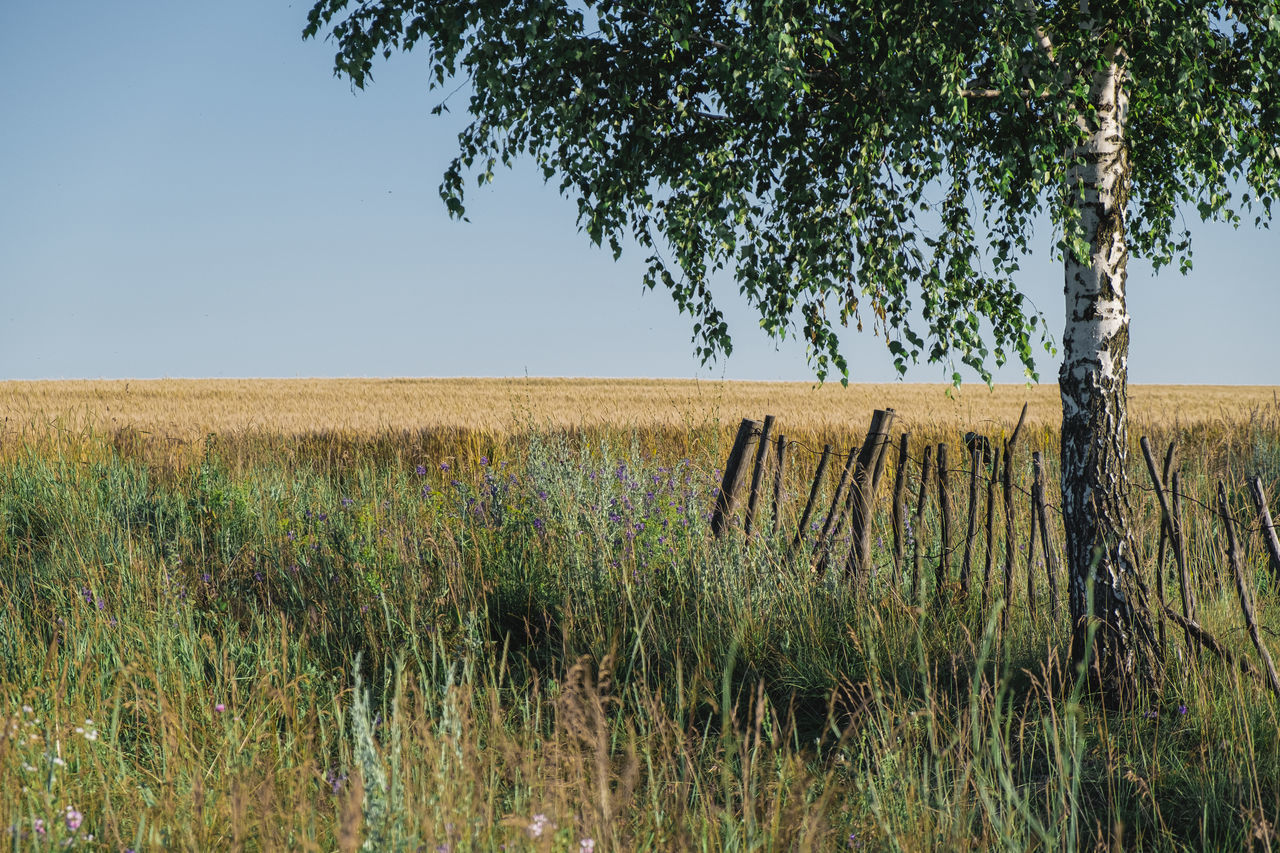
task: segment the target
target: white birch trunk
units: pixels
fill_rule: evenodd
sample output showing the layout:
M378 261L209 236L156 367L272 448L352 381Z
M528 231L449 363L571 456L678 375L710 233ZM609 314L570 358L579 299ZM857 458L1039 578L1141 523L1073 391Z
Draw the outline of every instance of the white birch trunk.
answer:
M1089 664L1107 692L1121 699L1160 674L1128 523L1126 469L1127 445L1126 389L1130 318L1125 303L1127 253L1125 228L1130 172L1124 135L1127 106L1124 70L1118 59L1095 74L1090 95L1092 114L1082 117L1083 142L1071 155L1084 162L1067 175L1073 204L1078 204L1083 233L1091 248L1086 262L1069 249L1065 252L1066 327L1063 338L1064 356L1059 378L1063 412L1061 447L1063 505L1068 569L1073 659L1082 661L1091 616L1098 628ZM1088 578L1094 578L1093 608L1088 612Z

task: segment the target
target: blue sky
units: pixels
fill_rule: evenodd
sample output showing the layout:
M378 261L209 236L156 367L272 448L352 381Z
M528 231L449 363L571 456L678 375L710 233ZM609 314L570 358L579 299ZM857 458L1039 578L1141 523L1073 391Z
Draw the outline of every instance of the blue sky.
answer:
M410 54L378 69L374 86L359 94L331 74L332 46L300 38L307 2L25 2L7 0L0 9L0 379L274 376L640 376L811 380L801 345L769 341L726 280L719 293L736 339L734 354L707 370L693 357L689 321L662 292L643 292L639 251L616 262L575 230L574 205L545 184L527 161L469 197L469 222L450 221L436 193L440 176L453 153L459 118L429 115L441 94L428 91L424 62ZM1274 232L1200 224L1189 214L1197 252L1190 276L1130 262L1131 382L1277 384L1280 242ZM1047 230L1037 256L1026 263L1024 289L1058 335L1062 322L1061 267L1049 257ZM856 382L896 378L882 341L850 332L842 335ZM943 381L943 368L922 363L907 375L911 381ZM1042 354L1040 376L1053 382L1057 363ZM1016 366L996 373L1000 381L1022 380Z

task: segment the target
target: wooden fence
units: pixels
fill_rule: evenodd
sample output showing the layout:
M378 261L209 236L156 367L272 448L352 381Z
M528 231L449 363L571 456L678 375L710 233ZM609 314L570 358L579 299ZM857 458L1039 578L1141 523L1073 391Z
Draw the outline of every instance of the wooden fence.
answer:
M711 529L717 539L740 527L747 540L760 537L768 503L772 503L772 538L781 544L788 564L824 573L842 558L842 573L852 582L865 585L884 573L895 592L907 587L917 605L925 605L921 578L928 558L934 572L934 605L941 604L948 595L966 600L973 582L979 585L982 613L990 606L991 577L997 560L995 528L997 493L1004 522L1003 599L1013 601L1016 568L1022 552L1015 535L1016 499L1026 498L1029 513L1025 551L1026 602L1032 619L1037 618L1036 571L1039 553L1048 584L1048 618L1057 624L1061 618L1059 579L1064 567L1056 549L1061 511L1046 500L1046 474L1041 452L1030 453L1031 489L1024 489L1014 478L1015 453L1026 415L1025 405L1016 427L997 447L989 437L973 432L963 435L968 467L953 466L946 443L925 446L916 458L907 431L892 442L893 409L875 410L863 442L842 454L828 444L819 452L787 440L773 416L742 420L728 457L712 514ZM1236 528L1244 522L1230 514L1225 486L1219 480L1216 506L1192 500L1184 493L1172 442L1159 467L1147 437L1139 442L1160 510L1160 530L1155 565L1159 642L1166 643L1166 621L1176 624L1193 653L1204 648L1266 682L1280 698L1280 681L1256 620L1252 588L1243 571ZM1226 557L1248 631L1264 666L1261 673L1247 659L1235 657L1198 622L1196 591L1188 565L1183 515L1187 504L1212 515L1225 532ZM819 458L794 532L785 531L787 494L782 485L793 454L804 450ZM1248 483L1261 534L1275 587L1280 590L1280 546L1261 479L1255 476ZM893 547L872 554L872 526L890 447L896 458L888 512ZM936 503L938 541L934 553L925 553L925 514L931 503ZM1173 608L1166 593L1165 566L1175 564L1180 608ZM910 468L920 471L914 508L906 506ZM976 576L978 529L984 530L980 580ZM957 506L957 486L968 496L964 507ZM1004 607L1001 628L1007 630L1010 607ZM840 557L837 544L847 539L849 549ZM828 502L818 503L834 478ZM951 560L959 552L958 573ZM955 534L964 527L960 543Z

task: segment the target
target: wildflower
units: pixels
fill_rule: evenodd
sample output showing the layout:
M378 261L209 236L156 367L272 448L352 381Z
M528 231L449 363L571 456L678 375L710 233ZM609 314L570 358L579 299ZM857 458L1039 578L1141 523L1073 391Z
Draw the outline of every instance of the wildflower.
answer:
M64 818L67 829L73 832L79 828L83 819L83 814L76 810L69 804L66 808Z
M554 828L554 824L551 824L545 814L540 813L534 815L531 822L528 827L528 831L532 838L536 838L541 837L543 833L548 827Z
M421 488L421 498L425 499L429 497L433 492L432 488L428 485Z
M1188 710L1187 706L1184 704L1180 704L1178 707L1178 713L1180 716L1184 716L1187 714Z
M46 834L46 830L45 821L40 818L35 818L33 821L33 828L37 834L42 837Z
M488 467L489 463L489 460L487 456L481 455L479 462L482 467Z
M420 464L415 467L415 474L418 476L425 476L426 472L426 467Z
M212 577L209 572L202 573L202 581L207 584L212 582Z
M545 526L543 522L540 518L535 518L532 523L535 530L539 533L544 532Z
M217 703L214 707L215 712L220 713L224 712L226 709L225 703Z
M450 465L446 462L442 462L439 467L441 471L445 471L446 472L450 470Z
M342 506L345 508L353 506L354 501L348 497L343 497L340 501Z
M584 853L592 853L595 848L595 843L593 839L589 838L580 839L579 848Z

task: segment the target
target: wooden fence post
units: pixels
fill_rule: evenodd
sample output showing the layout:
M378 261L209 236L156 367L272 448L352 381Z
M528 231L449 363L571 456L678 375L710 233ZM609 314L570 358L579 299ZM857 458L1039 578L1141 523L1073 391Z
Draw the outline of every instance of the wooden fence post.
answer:
M893 494L892 519L895 574L895 586L900 584L903 565L905 537L903 527L905 507L906 468L909 457L909 433L904 432L900 438Z
M870 427L859 454L855 470L854 484L849 503L852 545L846 567L846 574L861 573L863 577L868 577L872 567L870 552L870 533L873 519L874 501L883 472L890 430L895 414L892 408L874 411Z
M1229 561L1234 576L1243 614L1252 640L1263 662L1270 687L1275 695L1280 699L1280 679L1270 654L1261 636L1251 603L1251 595L1242 568L1233 524L1228 509L1225 488L1221 480L1218 484L1217 497L1219 510L1227 532Z
M791 551L798 549L807 531L821 486L822 480L831 458L833 451L831 444L825 444L820 460L816 470L808 499L801 517L797 531L792 543Z
M1057 624L1059 611L1057 578L1058 568L1050 537L1044 486L1045 478L1043 470L1043 461L1040 452L1033 452L1034 473L1033 496L1037 518L1032 519L1033 526L1038 520L1049 585L1051 619Z
M1167 599L1165 591L1166 571L1166 556L1167 548L1170 543L1169 534L1172 525L1165 523L1163 510L1158 541L1156 570L1157 592L1161 605L1160 618L1158 622L1159 636L1159 642L1162 649L1166 647L1165 621L1164 611L1167 606ZM1162 474L1162 484L1169 485L1175 456L1176 439L1170 441L1165 457Z
M941 594L950 573L951 522L950 513L951 507L947 460L947 445L940 442L937 446L937 481L940 518L940 532L941 538L939 558L936 569L935 604L940 606L942 599Z
M981 448L976 441L970 451L970 474L968 516L965 545L963 554L960 581L961 594L967 596L969 589L969 584L973 546L977 528L978 496L978 473Z
M734 443L727 461L711 524L711 529L714 536L718 538L722 536L737 507L738 495L744 479L744 469L742 464L745 458L749 458L759 439L760 422L744 418L739 427Z
M1270 513L1260 476L1255 476L1250 482L1250 487L1260 521L1263 538L1270 557L1273 581L1280 586L1280 540L1278 540L1275 526Z
M844 499L851 484L852 474L856 461L856 451L851 447L839 480L825 521L815 546L812 563L819 572L826 567L827 554L838 523L842 521Z
M1002 613L1002 629L1007 630L1009 614L1012 609L1013 597L1013 575L1016 544L1014 538L1014 508L1012 490L1012 474L1013 452L1027 413L1027 404L1024 403L1018 422L1009 438L1004 443L1004 461L1002 473L1002 486L1005 521L1006 556L1005 563L1005 607Z
M773 500L774 515L773 534L776 538L780 531L783 513L783 487L788 446L786 434L779 434L777 444L776 462L774 471Z
M1188 620L1195 620L1195 609L1183 556L1185 552L1181 543L1182 536L1180 518L1175 524L1174 515L1166 495L1164 484L1156 468L1154 457L1147 436L1141 436L1140 445L1161 509L1161 523L1162 535L1166 535L1175 552L1175 557L1179 564L1184 614ZM1163 643L1164 621L1164 590L1162 565L1157 565L1157 593L1161 603L1160 631ZM1185 632L1188 648L1192 648L1190 632ZM1172 459L1172 451L1166 457Z
M1034 585L1034 560L1037 537L1036 501L1034 483L1029 502L1029 540L1027 564L1027 600L1028 612L1031 619L1035 621L1037 609ZM1039 474L1038 466L1035 466L1035 475ZM1035 459L1039 454L1033 454L1033 465Z
M997 476L1000 466L1000 449L996 448L992 455L991 469L986 488L985 555L981 597L981 610L984 620L987 612L989 590L994 554L994 516Z
M1187 559L1181 503L1182 493L1180 478L1180 472L1175 470L1172 475L1171 528L1177 534L1172 537L1172 544L1175 550L1175 557L1179 567L1181 597L1185 618L1195 621L1197 606L1194 589L1192 587Z
M774 415L766 415L758 442L755 459L744 528L746 539L750 540L754 531L754 526L764 474L770 458L770 439L775 419Z
M923 522L928 493L928 486L931 477L932 445L926 444L922 462L920 490L915 513L913 558L912 573L912 594L916 599L918 603L923 603L923 596L920 584L920 572L923 543Z

